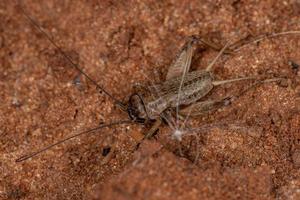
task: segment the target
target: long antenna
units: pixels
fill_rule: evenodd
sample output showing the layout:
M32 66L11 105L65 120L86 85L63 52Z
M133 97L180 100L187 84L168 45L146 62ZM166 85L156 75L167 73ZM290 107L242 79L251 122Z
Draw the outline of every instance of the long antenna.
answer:
M297 35L295 34L299 35L300 34L300 30L296 30L292 31L286 31L275 33L267 34L267 35L265 34L257 36L257 37L250 41L243 44L239 47L233 50L233 52L237 52L246 47L250 45L250 44L257 43L263 40L277 37L287 35Z
M226 43L224 47L220 50L218 54L214 59L207 67L205 70L207 71L211 71L211 69L214 65L216 62L228 47L230 43L230 41Z
M50 149L57 145L61 144L76 137L86 134L88 134L96 131L97 130L107 127L110 127L115 125L126 124L134 123L134 122L130 120L125 120L127 121L123 121L113 122L109 124L105 124L88 130L72 135L55 143L54 143L39 150L26 155L24 155L15 160L15 162L21 162L33 157L37 156L37 155Z
M49 41L59 52L72 66L73 67L86 77L89 81L93 83L97 88L98 89L103 92L113 100L114 100L116 104L120 106L122 110L126 111L126 106L119 100L117 99L108 92L100 85L95 81L78 66L80 65L75 64L72 60L62 49L49 35L47 32L42 29L34 19L27 14L24 8L17 2L18 5L23 14L30 23L47 38Z

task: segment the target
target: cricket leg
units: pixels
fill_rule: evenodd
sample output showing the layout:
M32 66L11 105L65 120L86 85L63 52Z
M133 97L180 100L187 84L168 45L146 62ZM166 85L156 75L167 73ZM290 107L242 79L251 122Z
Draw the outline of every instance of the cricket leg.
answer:
M212 68L216 62L226 50L228 47L230 43L231 42L227 42L225 46L220 50L218 54L211 63L207 66L205 70L207 71L211 71Z
M230 101L227 96L226 98L225 98L218 100L209 100L197 102L185 108L181 109L179 114L183 116L189 117L190 116L196 116L207 113L209 111L214 110L221 107L222 106L230 104L226 102Z
M250 76L248 77L237 78L225 80L214 81L211 83L215 86L221 85L229 83L234 82L245 80L252 80L250 79L254 80L258 78L254 76ZM272 79L268 79L260 81L257 82L259 83L275 82L283 80L283 78L274 78Z
M282 80L284 79L280 78L274 78L272 79L267 79L262 81L258 81L252 84L240 92L238 95L228 96L218 100L209 100L197 102L185 108L180 111L180 114L184 116L195 116L207 113L209 111L211 111L230 104L236 99L238 98L250 90L259 85L264 83L275 82ZM237 79L233 79L221 81L219 81L220 84L224 84L230 82L241 80L245 80L247 77L245 78ZM249 77L247 78L251 78L253 77Z
M152 137L158 129L162 122L160 118L156 119L156 120L152 126L149 130L145 135L144 139L148 139Z
M247 77L237 78L225 80L214 81L211 83L215 86L221 85L229 83L234 82L245 80L257 79L257 77L252 77L251 76Z
M205 45L206 46L214 50L218 51L222 50L223 47L216 44L208 40L207 40L200 38L197 40L199 41ZM230 49L228 48L224 50L224 53L227 54L231 54L234 52Z
M227 106L229 104L231 104L231 102L243 95L251 89L252 89L262 84L267 83L275 82L279 82L286 79L282 78L271 78L273 79L268 79L257 81L254 83L250 85L244 89L237 95L235 95L225 98L227 102L226 101Z
M141 143L146 139L148 139L152 137L158 129L162 122L160 118L158 118L154 123L150 129L149 129L145 135L139 134L138 136L134 137L137 142L137 144L135 148L136 149L138 149Z
M218 56L215 60L216 60L220 57L222 53L226 53L227 48L229 44L225 45L225 47L221 48L214 44L196 36L190 36L177 55L176 58L169 67L166 77L166 81L172 78L181 76L184 78L185 74L189 71L191 64L192 58L196 49L197 49L198 43L201 43L208 47L213 48L211 49L221 50ZM209 68L211 68L215 61L214 61Z

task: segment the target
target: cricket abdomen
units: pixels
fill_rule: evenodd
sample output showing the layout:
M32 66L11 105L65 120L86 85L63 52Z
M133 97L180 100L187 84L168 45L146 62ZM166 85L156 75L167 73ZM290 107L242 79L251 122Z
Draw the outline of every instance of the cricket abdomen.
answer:
M206 95L211 91L213 87L211 74L208 72L196 73L191 75L195 77L190 80L187 74L187 79L182 86L180 92L178 88L178 90L176 94L176 99L172 98L171 105L171 107L175 107L179 105L187 105L192 103L200 99Z
M206 71L196 71L187 73L181 85L182 77L176 77L169 80L165 82L160 85L153 86L157 92L157 98L154 99L145 103L145 105L148 115L148 117L154 119L159 116L162 112L168 108L174 108L181 105L187 105L192 103L200 99L206 95L213 88L212 79L213 79L211 73Z

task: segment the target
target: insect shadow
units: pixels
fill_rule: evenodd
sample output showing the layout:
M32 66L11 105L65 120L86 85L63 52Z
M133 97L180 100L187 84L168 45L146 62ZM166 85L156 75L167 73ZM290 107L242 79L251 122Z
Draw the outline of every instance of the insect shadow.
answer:
M98 91L103 93L109 97L122 111L128 114L128 119L101 125L91 129L75 134L39 150L19 157L16 162L24 161L37 155L51 148L81 135L93 133L103 128L115 126L123 124L136 124L151 125L151 128L144 134L140 133L134 137L138 145L144 140L153 136L157 131L160 126L164 123L168 124L172 128L173 137L180 141L185 131L185 125L190 116L196 116L215 109L229 104L233 100L244 92L261 83L279 81L283 78L274 78L262 80L255 76L242 77L225 80L215 80L212 68L223 53L230 54L234 52L233 47L229 42L222 48L215 44L202 39L196 36L190 36L170 66L167 73L165 80L160 83L146 86L137 83L134 87L134 91L129 97L127 102L123 102L112 95L83 71L81 67L72 60L62 49L38 24L20 5L20 10L27 19L38 31L42 33L61 55L69 62L71 67L75 69L95 86ZM202 100L214 87L239 81L245 81L248 80L256 80L256 82L248 87L241 94L234 96L226 96L220 99L208 100ZM210 64L203 70L190 71L191 62L195 51L199 43L216 50L220 50L218 54Z

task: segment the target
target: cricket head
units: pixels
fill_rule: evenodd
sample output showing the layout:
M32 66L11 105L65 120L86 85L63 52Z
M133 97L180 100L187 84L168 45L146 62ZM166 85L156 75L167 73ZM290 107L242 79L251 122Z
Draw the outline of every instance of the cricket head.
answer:
M137 93L135 93L131 95L129 99L127 108L127 112L130 118L134 121L138 123L143 123L147 120L145 119L149 119L149 117L148 117L144 101L143 100L142 96Z

